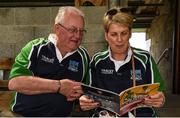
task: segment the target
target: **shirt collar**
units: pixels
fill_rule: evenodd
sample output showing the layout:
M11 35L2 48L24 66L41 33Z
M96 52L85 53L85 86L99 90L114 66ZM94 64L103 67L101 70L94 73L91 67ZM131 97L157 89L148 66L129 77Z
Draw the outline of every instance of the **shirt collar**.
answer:
M132 51L131 47L128 48L127 57L126 56L125 60L121 61L118 61L112 58L112 53L110 47L108 48L110 60L114 62L114 63L116 67L116 64L120 62L121 64L122 62L121 66L127 63L131 60L132 52Z
M64 59L68 57L77 51L78 50L76 50L72 52L68 52L63 58L61 52L59 50L56 45L57 45L57 38L56 34L51 34L48 36L48 40L54 44L56 52L56 55L60 63L63 59Z

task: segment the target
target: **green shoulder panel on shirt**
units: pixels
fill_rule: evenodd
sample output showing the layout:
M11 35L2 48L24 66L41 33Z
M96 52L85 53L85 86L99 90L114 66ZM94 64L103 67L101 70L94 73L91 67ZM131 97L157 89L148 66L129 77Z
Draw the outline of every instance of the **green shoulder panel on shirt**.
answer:
M10 77L10 79L17 76L26 75L33 75L33 74L29 69L30 61L29 59L32 53L33 49L33 47L43 42L47 42L47 40L43 38L39 38L41 39L36 39L31 41L27 44L26 45L26 46L22 48L21 52L19 53L15 59L15 63L14 63L10 73L9 79Z
M162 77L157 66L157 65L151 55L151 60L153 72L154 78L154 83L160 83L160 86L159 91L165 91L166 86L165 88L164 78L163 80Z
M104 50L106 51L96 53L93 57L93 61L95 62L95 67L96 65L99 61L103 60L109 56L109 54L108 50Z
M88 73L89 61L89 57L88 57L86 49L84 47L80 46L78 49L78 51L82 59L83 64L82 62L83 66L83 74L81 82L82 81L86 83L88 83L87 79L88 80L86 77L87 71Z
M142 64L146 64L148 60L148 57L149 53L147 51L135 48L133 48L133 52L135 56L136 57L140 60L142 60L140 61L144 63Z
M154 80L151 80L155 83L160 83L160 87L159 89L160 91L164 91L165 90L165 86L164 81L158 69L157 65L154 60L150 53L147 51L135 48L133 48L133 51L136 58L137 58L142 61L145 66L148 62L149 60L150 62L150 67L152 74L152 79Z

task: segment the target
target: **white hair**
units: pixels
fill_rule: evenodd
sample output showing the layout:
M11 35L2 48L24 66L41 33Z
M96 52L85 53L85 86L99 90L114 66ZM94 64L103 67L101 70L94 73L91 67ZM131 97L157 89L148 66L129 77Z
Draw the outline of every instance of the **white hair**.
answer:
M69 6L65 6L67 7L60 7L56 16L55 20L55 24L62 23L64 22L64 16L65 12L72 12L77 14L83 17L84 19L84 13L77 8L75 7Z

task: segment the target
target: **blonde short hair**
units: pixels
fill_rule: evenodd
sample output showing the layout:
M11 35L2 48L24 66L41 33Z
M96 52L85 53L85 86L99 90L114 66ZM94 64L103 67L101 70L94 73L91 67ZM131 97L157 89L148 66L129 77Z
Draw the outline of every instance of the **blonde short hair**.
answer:
M124 11L123 8L113 8L109 10L104 14L103 21L103 25L106 33L107 32L108 32L110 24L115 23L123 24L126 25L131 29L132 27L134 18L131 14Z

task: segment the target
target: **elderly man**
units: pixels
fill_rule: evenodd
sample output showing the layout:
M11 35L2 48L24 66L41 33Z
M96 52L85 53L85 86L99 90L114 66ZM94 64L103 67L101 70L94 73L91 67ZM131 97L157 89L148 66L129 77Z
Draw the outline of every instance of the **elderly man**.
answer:
M81 87L81 82L84 81L88 67L89 62L89 58L88 54L84 48L80 46L85 29L84 28L85 23L84 19L84 15L81 11L74 7L61 7L55 19L55 23L53 29L54 33L50 34L48 38L40 38L30 41L21 51L16 58L12 69L10 74L9 89L15 91L14 98L11 108L12 111L23 116L69 116L72 110L73 101L79 98L82 92Z

